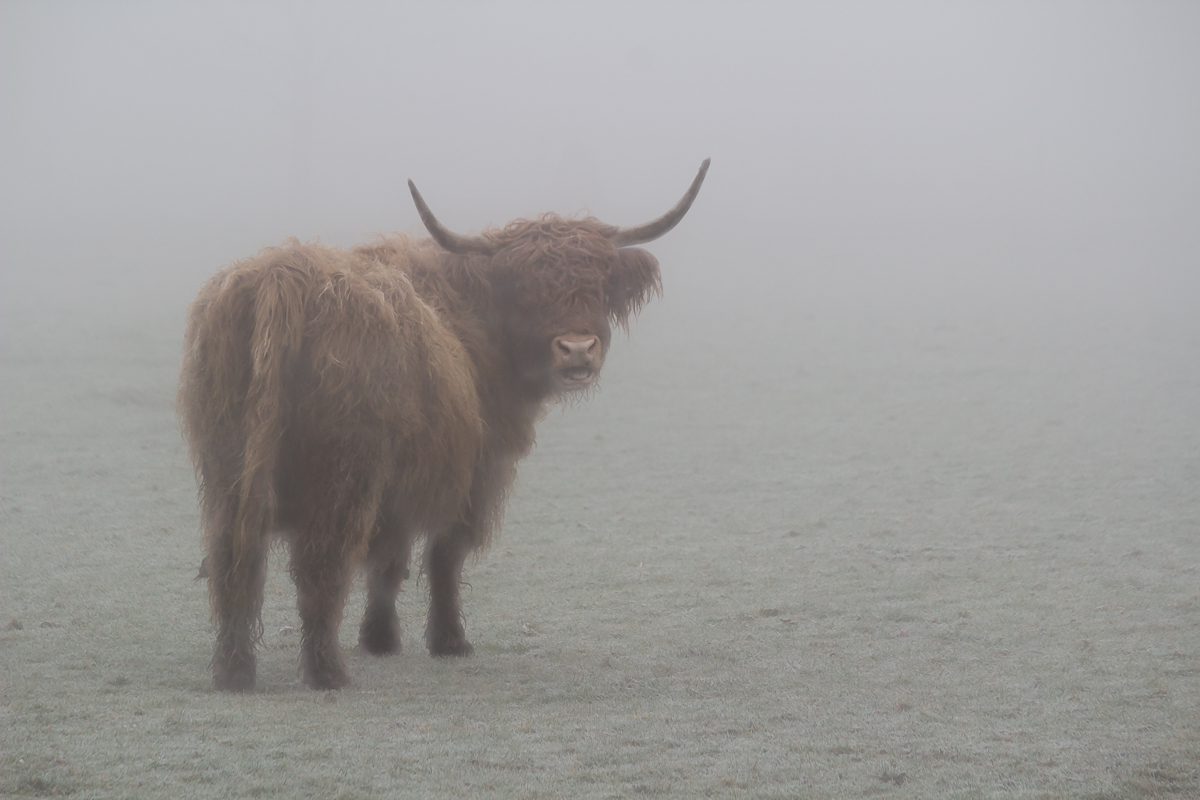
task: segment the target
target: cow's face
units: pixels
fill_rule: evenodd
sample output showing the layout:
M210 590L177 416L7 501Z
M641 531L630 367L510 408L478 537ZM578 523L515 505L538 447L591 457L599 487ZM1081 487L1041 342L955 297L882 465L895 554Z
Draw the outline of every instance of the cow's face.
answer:
M607 237L608 228L594 220L570 220L548 214L538 220L515 223L504 230L505 244L494 257L493 266L498 309L519 375L540 394L567 395L594 387L610 343L612 325L626 326L628 319L660 287L657 261L646 252L635 248L617 248Z
M611 327L600 299L599 286L582 289L576 295L555 297L522 290L520 286L513 286L501 295L509 295L499 308L504 336L521 380L539 395L565 396L592 388L596 383L611 340Z
M625 326L633 314L660 288L658 262L648 252L632 247L619 248L608 238L611 228L593 219L567 219L553 214L534 219L522 219L493 234L499 245L491 264L491 281L498 319L517 375L529 389L541 396L563 396L594 387L612 339L612 325Z

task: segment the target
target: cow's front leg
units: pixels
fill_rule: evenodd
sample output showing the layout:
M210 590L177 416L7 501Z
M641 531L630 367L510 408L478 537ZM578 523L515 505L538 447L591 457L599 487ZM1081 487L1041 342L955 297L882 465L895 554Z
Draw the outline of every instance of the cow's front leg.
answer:
M432 538L426 547L425 568L430 588L430 609L426 632L426 642L431 656L469 656L473 650L465 635L460 592L462 567L473 545L471 528L460 523L445 534Z

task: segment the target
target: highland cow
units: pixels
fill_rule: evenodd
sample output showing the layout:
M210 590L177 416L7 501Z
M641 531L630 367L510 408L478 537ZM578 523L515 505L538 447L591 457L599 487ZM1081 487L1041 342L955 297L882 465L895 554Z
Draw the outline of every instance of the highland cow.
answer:
M302 629L301 661L304 678L313 688L335 688L348 683L337 632L354 573L361 567L367 574L367 604L358 635L361 646L374 655L400 652L400 628L394 604L417 536L426 536L423 565L431 594L425 640L432 656L465 656L472 652L463 627L459 588L465 558L490 543L519 461L534 445L534 424L549 403L594 385L611 340L611 325L621 326L661 288L657 260L634 245L654 240L678 224L695 199L709 165L706 159L687 193L671 211L650 223L628 229L550 214L469 236L457 234L440 225L410 180L412 196L432 240L393 236L346 251L292 240L220 271L205 285L189 310L177 405L199 482L209 595L217 630L212 666L216 688L242 692L254 687L268 544L272 534L287 540Z

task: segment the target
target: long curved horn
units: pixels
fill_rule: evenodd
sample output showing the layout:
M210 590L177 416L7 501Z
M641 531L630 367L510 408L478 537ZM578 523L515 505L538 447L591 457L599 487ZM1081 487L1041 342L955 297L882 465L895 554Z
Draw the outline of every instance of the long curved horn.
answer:
M669 232L686 214L699 192L710 163L711 158L706 158L702 163L696 177L683 197L672 209L662 216L650 222L639 226L619 228L608 238L618 247L629 246L649 242Z
M435 241L445 249L452 253L458 254L477 253L491 255L496 251L496 245L485 236L470 236L458 234L444 227L436 218L423 199L412 180L408 179L408 184L416 206L423 223Z

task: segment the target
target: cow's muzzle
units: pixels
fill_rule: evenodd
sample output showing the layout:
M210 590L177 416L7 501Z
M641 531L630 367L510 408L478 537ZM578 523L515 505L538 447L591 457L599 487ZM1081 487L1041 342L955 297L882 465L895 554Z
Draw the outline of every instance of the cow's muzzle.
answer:
M580 389L589 387L596 379L603 361L603 347L599 337L592 335L571 335L560 336L554 339L552 344L554 369L563 387L567 389Z

